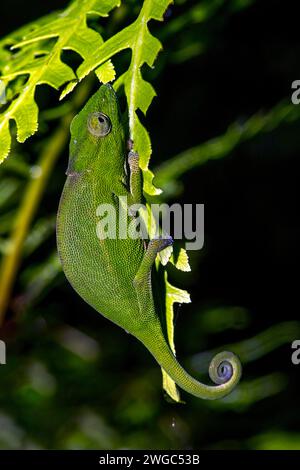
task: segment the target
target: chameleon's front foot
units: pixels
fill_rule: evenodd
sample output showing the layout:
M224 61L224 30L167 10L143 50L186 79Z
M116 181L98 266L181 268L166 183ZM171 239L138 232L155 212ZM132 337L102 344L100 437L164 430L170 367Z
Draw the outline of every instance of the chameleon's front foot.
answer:
M128 157L128 165L130 174L129 177L129 184L131 204L140 204L142 201L142 177L141 170L139 166L139 156L135 151L130 150Z
M130 150L128 154L128 164L131 172L135 172L135 173L139 172L139 157L138 153L134 152L135 151Z

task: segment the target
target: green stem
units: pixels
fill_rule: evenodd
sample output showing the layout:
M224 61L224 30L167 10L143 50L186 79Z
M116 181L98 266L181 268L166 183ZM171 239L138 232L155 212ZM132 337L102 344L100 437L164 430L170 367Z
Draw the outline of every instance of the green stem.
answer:
M45 145L38 162L38 170L29 182L25 190L22 201L17 213L15 223L11 234L7 252L3 257L0 267L0 327L4 323L6 311L8 307L16 276L21 263L23 246L30 227L39 205L48 180L57 159L69 140L69 128L76 109L78 109L86 99L90 90L90 86L86 83L79 87L74 97L72 104L72 111L63 117L48 144Z

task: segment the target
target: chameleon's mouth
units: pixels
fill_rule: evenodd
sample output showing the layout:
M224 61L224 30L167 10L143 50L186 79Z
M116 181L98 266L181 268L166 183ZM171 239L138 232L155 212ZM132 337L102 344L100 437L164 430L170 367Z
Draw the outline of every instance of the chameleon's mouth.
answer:
M69 161L68 166L65 173L68 177L77 178L80 176L81 176L86 173L90 172L90 170L88 169L83 170L79 171L74 168L74 159L70 158Z
M65 173L67 176L71 176L74 171L73 161L74 160L69 157L68 165Z
M79 175L79 171L78 173L74 168L74 160L70 158L69 160L67 169L65 173L68 176L77 176Z

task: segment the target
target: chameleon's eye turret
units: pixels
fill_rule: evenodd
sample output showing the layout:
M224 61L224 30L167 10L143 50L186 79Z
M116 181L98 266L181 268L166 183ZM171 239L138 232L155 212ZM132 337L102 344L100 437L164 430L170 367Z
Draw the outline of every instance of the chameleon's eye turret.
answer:
M105 114L101 112L92 112L88 117L87 125L89 132L93 135L97 137L104 137L110 133L112 128L112 126L110 118Z

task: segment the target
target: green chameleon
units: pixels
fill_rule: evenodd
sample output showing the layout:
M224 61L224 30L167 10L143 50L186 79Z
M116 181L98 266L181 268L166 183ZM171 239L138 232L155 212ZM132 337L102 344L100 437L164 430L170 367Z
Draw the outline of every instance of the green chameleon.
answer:
M116 94L110 85L102 85L73 120L71 126L70 156L67 171L67 178L60 201L57 222L57 238L58 250L65 275L78 294L92 307L141 341L155 358L162 368L181 388L198 397L206 399L214 399L223 397L231 392L240 379L241 367L239 360L233 353L223 352L216 355L210 364L209 373L212 380L216 385L206 385L191 377L178 362L169 345L163 329L156 292L160 287L154 267L157 254L172 243L172 238L168 236L155 238L146 243L142 238L106 239L99 239L96 232L97 220L97 207L102 203L113 205L118 212L119 196L127 196L129 204L138 203L142 201L142 177L137 154L131 151L126 159L127 150L125 130L120 115ZM128 212L124 215L129 223L135 215Z

